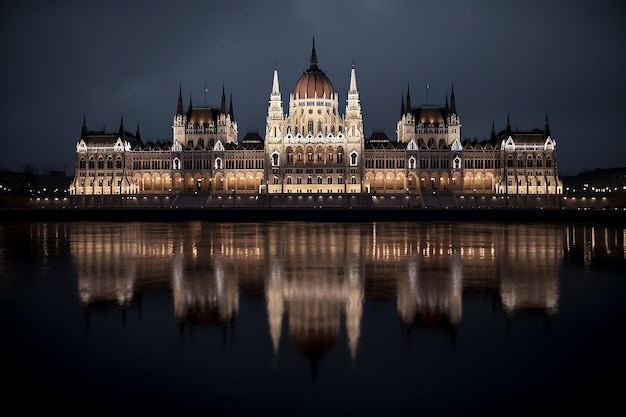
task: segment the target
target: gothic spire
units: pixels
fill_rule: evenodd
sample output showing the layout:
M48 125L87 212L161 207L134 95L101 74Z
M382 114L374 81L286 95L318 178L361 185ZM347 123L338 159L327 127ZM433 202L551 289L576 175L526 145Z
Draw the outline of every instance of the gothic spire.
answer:
M406 112L408 113L412 113L412 111L410 99L410 87L408 82L407 84L407 88L406 105Z
M86 119L85 114L83 118L83 123L81 133L81 139L86 139L88 132L87 126L86 123Z
M135 136L137 140L140 140L141 135L140 134L139 123L137 123L137 126Z
M224 85L223 85L221 101L221 106L220 113L225 115L226 113L226 101L224 89Z
M279 83L278 76L277 66L275 65L273 78L272 91L272 95L280 95Z
M549 123L548 119L548 115L546 112L544 131L544 139L546 139L550 136L551 136Z
M492 119L491 139L491 140L495 139L496 135L495 128L495 123Z
M189 104L187 112L187 118L189 119L191 115L193 109L192 105L192 102L191 93L189 99Z
M310 69L318 69L317 62L317 57L315 47L315 40L313 36L312 49L310 60Z
M405 115L406 114L405 112L404 95L405 94L402 94L401 107L401 113L400 115L401 117Z
M125 133L123 121L123 116L122 114L120 121L120 125L118 133L118 137L122 139L124 139L125 135Z
M182 87L183 86L179 85L179 93L177 106L177 110L176 115L181 115L183 114L183 110L182 91Z
M231 121L232 121L236 120L234 119L233 102L232 97L232 93L231 91L230 96L229 113Z
M457 114L455 99L454 90L454 86L452 82L452 87L450 99L450 110L451 114Z
M352 65L350 83L350 92L352 93L356 93L357 91L356 76L355 71L355 67L353 63Z

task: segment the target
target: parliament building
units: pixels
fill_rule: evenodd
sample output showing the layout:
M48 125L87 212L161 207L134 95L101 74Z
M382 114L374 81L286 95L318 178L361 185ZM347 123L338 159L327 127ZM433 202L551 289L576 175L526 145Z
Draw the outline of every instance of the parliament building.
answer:
M504 129L498 133L493 126L489 140L462 139L453 85L444 105L411 106L410 91L403 95L395 139L382 132L373 132L368 139L365 134L355 68L352 64L345 113L340 113L339 96L331 81L319 67L314 40L309 66L289 92L288 114L284 108L277 68L274 68L264 136L251 132L239 139L231 96L228 105L223 89L220 108L192 105L191 98L185 111L181 88L173 120L171 141L143 142L138 129L135 133L127 131L122 120L117 132L89 131L84 118L80 139L77 143L75 174L70 190L73 196L165 196L182 200L191 195L209 199L236 196L298 198L322 195L326 198L411 196L418 206L434 195L453 204L464 195L521 196L555 196L563 193L563 187L558 175L554 141L546 115L544 130L513 131L508 120Z

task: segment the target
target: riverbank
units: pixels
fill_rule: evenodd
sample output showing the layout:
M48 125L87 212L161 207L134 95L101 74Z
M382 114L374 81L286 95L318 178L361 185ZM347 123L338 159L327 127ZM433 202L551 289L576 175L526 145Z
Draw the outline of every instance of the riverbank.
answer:
M181 221L198 220L216 222L287 221L342 222L421 221L490 221L513 222L582 222L606 224L626 224L626 211L622 209L604 210L538 209L495 209L491 208L479 209L465 208L443 209L403 208L354 209L332 208L238 208L146 208L142 209L122 208L76 208L0 209L0 222L31 221Z

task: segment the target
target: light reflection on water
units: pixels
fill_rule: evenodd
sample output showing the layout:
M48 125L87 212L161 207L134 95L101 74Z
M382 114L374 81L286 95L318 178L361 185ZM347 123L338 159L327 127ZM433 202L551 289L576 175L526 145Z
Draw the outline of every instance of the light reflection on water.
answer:
M520 413L561 403L587 379L623 368L623 360L606 369L580 363L581 355L609 355L597 362L616 361L609 353L624 347L611 332L597 333L596 326L624 319L625 283L619 278L625 264L624 228L561 224L421 223L396 222L352 224L299 222L223 224L198 222L176 223L73 223L0 224L3 321L20 336L2 352L18 358L15 375L39 379L39 394L47 404L73 410L96 399L98 392L109 398L103 409L198 410L265 415L318 414L332 406L343 412L375 413L442 412ZM591 334L612 345L608 352L582 345L580 352L569 344ZM23 352L29 341L42 349L36 360ZM524 398L524 407L503 411L503 403ZM597 392L583 389L594 400L608 396L605 385ZM82 378L98 387L95 394L78 381ZM571 371L580 380L569 381Z

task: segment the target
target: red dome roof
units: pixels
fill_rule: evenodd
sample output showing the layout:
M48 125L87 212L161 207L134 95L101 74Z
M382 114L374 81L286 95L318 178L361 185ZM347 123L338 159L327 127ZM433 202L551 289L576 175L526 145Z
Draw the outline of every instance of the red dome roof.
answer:
M330 80L321 69L318 68L317 63L317 58L315 50L315 44L313 39L313 45L310 63L310 66L298 80L293 91L294 97L302 99L316 97L314 96L321 97L331 98L335 91Z

